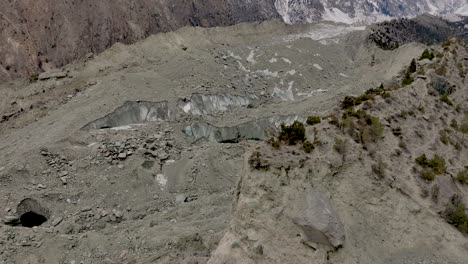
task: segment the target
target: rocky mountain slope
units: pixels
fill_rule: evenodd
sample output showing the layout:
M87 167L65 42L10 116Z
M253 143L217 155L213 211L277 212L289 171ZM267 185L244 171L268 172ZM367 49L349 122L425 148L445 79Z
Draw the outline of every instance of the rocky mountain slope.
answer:
M366 0L302 0L276 0L275 5L286 23L299 23L310 22L320 20L326 20L345 23L362 23L377 22L383 20L387 20L390 18L413 17L425 13L436 15L463 13L468 4L467 0L455 0L451 1L439 0L414 0L406 1L384 0L376 0L372 1Z
M0 41L0 82L20 77L36 78L39 73L63 66L74 60L83 58L92 53L99 53L117 42L129 44L155 33L172 31L185 26L200 26L204 27L223 26L249 21L260 21L274 19L281 19L290 24L325 20L346 23L368 23L396 17L414 16L427 12L434 14L443 14L456 12L463 13L467 6L466 0L443 1L439 0L413 0L404 2L393 0L366 1L362 0L345 1L327 0L260 0L256 1L238 0L211 1L189 0L170 0L104 1L83 0L85 1L46 0L30 1L23 0L19 1L1 1L0 6L0 25L2 29Z
M466 105L467 44L456 40L432 47L420 58L427 46L416 43L402 45L393 50L384 50L368 43L368 32L333 24L291 25L270 21L262 23L249 23L223 28L186 28L154 36L132 45L117 45L85 61L67 65L62 69L66 74L57 73L33 82L18 80L0 85L0 263L311 263L465 263L468 256L463 204L468 204L464 163L467 159ZM291 134L280 133L282 123L290 125L297 121L309 124L294 137L298 140L290 140Z

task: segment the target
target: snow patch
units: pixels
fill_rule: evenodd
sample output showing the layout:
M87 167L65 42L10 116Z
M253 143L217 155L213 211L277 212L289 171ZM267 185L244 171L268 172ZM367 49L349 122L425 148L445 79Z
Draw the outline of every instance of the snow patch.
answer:
M256 62L257 61L253 58L255 58L255 54L254 50L251 50L250 53L246 59L247 61L248 62L252 64L255 64Z
M254 73L256 73L263 76L267 77L271 77L276 78L279 76L278 72L272 72L268 69L264 69L266 70L258 70Z
M323 71L323 68L318 64L313 64L313 66L317 69L321 71Z
M296 74L296 70L291 70L286 73L287 74L288 74L292 76Z
M167 181L168 181L165 175L161 174L157 174L156 177L156 181L157 181L161 188L162 190L167 185Z
M287 58L284 58L283 56L282 60L286 63L291 64L293 63Z

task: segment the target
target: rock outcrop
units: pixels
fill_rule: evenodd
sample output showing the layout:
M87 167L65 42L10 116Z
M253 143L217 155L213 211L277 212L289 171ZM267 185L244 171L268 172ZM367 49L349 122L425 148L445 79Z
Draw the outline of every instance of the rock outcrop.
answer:
M315 190L310 190L305 193L303 197L292 204L292 211L290 214L293 221L296 224L300 227L303 233L304 240L308 243L315 243L336 248L343 245L345 239L344 228L342 223L328 198L321 193Z

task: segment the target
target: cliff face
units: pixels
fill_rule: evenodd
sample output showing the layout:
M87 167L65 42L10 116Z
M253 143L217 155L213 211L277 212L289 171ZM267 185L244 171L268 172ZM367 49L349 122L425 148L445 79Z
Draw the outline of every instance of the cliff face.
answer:
M170 31L185 26L224 26L246 21L258 21L279 17L274 5L274 0L243 1L233 0L139 0L132 1L114 0L36 0L0 1L0 25L2 29L0 41L0 81L22 76L29 76L39 72L63 65L90 52L100 52L117 42L132 43L151 34Z

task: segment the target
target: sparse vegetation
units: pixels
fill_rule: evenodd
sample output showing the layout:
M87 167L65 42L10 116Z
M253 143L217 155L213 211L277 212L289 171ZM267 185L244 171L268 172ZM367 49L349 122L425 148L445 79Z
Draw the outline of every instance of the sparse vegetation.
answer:
M453 106L453 103L448 96L448 94L444 93L446 94L441 95L440 100L442 102L448 105Z
M463 184L468 184L468 168L465 168L465 169L461 171L457 174L456 179L457 181Z
M288 126L284 124L281 125L281 131L279 135L279 140L286 142L290 145L294 145L298 143L299 142L303 142L306 138L305 133L305 129L304 124L298 121L295 121L292 125Z
M447 41L442 42L441 46L445 49L449 48L451 44L451 41L449 40L445 40Z
M402 111L400 114L400 117L404 119L407 119L408 113L406 111Z
M468 233L468 217L465 212L465 206L463 203L459 203L455 210L450 214L448 218L448 222L457 228L463 233Z
M273 138L269 140L271 141L270 142L273 148L278 149L280 148L281 142L278 140L274 138Z
M428 50L430 49L425 49L421 56L420 56L419 60L423 60L426 59L430 60L434 59L435 56L434 55L431 51Z
M413 59L411 62L410 66L408 67L402 80L402 86L404 86L411 85L414 81L414 79L412 75L414 73L416 73L417 69L416 61Z
M318 116L309 116L307 119L306 123L309 125L315 125L320 123L321 122L321 118Z
M415 159L416 163L422 167L423 167L423 170L420 175L421 177L422 178L430 181L434 180L436 175L439 175L445 173L446 169L446 164L444 158L440 157L441 156L436 155L431 159L429 160L425 154L423 154Z
M383 126L378 118L370 115L366 111L362 110L354 111L354 108L348 108L343 114L343 119L340 126L344 129L347 128L351 135L354 136L356 141L359 141L364 144L371 142L376 142L382 137L383 133Z
M303 146L304 152L307 153L311 153L315 147L314 146L310 141L304 141Z
M420 177L423 179L428 181L432 181L434 180L436 175L435 174L431 169L425 169L421 172Z
M334 148L338 153L343 154L346 152L346 147L347 143L346 139L344 139L336 138L335 141Z
M254 151L256 152L253 152L248 161L250 166L255 169L258 170L269 170L270 166L270 165L266 159L265 159L259 151Z
M344 99L341 105L343 109L347 109L351 108L355 106L358 106L375 98L375 96L382 96L383 98L387 98L391 96L391 94L386 91L382 83L380 86L376 88L372 88L366 91L364 94L357 97L347 96Z

